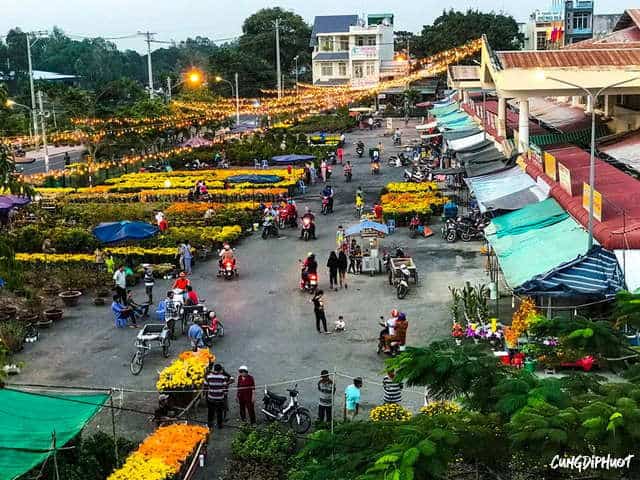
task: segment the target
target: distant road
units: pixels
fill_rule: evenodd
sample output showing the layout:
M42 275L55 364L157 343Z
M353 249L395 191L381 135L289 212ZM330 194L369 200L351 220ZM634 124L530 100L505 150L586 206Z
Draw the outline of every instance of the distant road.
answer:
M75 163L79 162L85 150L81 147L52 147L48 148L49 156L49 167L50 171L55 170L60 170L64 169L64 154L68 151L70 158L70 162ZM16 158L17 168L21 173L28 174L42 173L45 171L44 164L44 153L41 148L39 151L29 151L25 158ZM21 163L20 160L36 158L33 163Z

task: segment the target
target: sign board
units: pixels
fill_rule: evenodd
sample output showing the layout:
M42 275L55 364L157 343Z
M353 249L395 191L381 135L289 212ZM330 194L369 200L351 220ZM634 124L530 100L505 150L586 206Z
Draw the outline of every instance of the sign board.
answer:
M568 193L573 196L571 178L571 173L569 169L561 163L557 161L557 167L560 186Z
M544 160L544 171L553 181L557 181L557 167L556 158L552 155L547 152L545 152L543 156Z
M367 59L376 59L378 56L378 50L376 46L355 46L351 48L350 56L352 60Z
M536 162L539 166L542 166L542 151L538 146L534 144L530 144L528 152L528 156L529 160Z
M365 256L362 260L363 260L362 269L365 272L374 272L377 270L376 267L377 259L369 256Z
M602 221L602 198L601 193L594 189L593 194L594 199L593 212L593 217L599 221ZM583 189L582 202L583 208L588 211L590 202L590 187L587 183L583 183Z
M377 98L381 100L386 99L386 94L384 93L379 93Z
M387 118L386 121L386 128L389 130L393 130L393 118Z

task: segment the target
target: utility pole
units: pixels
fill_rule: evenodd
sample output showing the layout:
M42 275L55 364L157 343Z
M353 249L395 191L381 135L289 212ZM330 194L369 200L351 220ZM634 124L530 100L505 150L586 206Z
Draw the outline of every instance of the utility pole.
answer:
M41 127L43 143L44 153L44 159L45 173L49 173L49 162L48 149L46 135L45 116L45 112L43 106L43 95L42 91L37 91L38 98L39 110L38 114L40 115L41 121Z
M169 77L167 77L167 98L168 102L171 102L172 98L172 91L171 78Z
M299 77L298 65L299 55L296 55L296 57L294 57L295 63L295 79L296 83L295 87L296 93L296 98L299 94L298 85L298 75Z
M275 35L276 41L276 53L277 75L277 81L278 99L282 98L282 79L281 75L280 54L280 50L279 27L279 19L276 19L275 21L276 37Z
M238 74L236 71L235 76L235 87L236 107L236 125L238 125L239 127L240 121L240 115L239 110L240 106L239 99L239 87Z
M33 134L35 138L35 146L37 151L38 143L38 126L36 108L36 102L34 84L33 70L31 48L36 43L40 36L48 34L46 31L25 32L26 40L29 75L31 103L31 109L33 130ZM35 39L32 45L31 39L32 35Z
M153 36L157 33L146 31L148 32L143 32L139 31L138 35L144 36L146 39L148 54L148 60L147 64L148 68L148 81L149 95L152 100L153 98L153 74L152 70L151 49L151 44L153 40Z

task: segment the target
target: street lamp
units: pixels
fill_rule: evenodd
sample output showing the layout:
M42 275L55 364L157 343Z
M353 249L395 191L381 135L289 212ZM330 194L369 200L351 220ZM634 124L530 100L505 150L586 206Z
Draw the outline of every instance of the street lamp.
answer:
M298 65L299 55L297 55L294 57L295 65L295 71L296 91L296 95L297 97L299 92L298 87L298 78L299 74Z
M224 82L228 84L231 88L232 97L235 94L236 104L236 125L240 125L239 100L238 77L237 71L234 76L235 78L235 89L232 82L219 76L215 76L215 81L219 83Z
M181 81L176 84L172 86L171 77L167 77L167 96L169 102L172 98L172 88L176 88L181 85L188 82L193 87L200 85L204 83L204 76L202 72L196 69L192 69L184 75L184 77Z
M603 87L596 91L584 87L570 82L553 77L545 77L544 71L538 71L538 78L541 80L548 79L583 91L587 94L591 107L591 143L590 154L589 177L589 186L590 188L589 195L588 242L588 251L592 250L593 244L594 210L595 165L595 104L598 97L605 91L611 88L623 85L640 79L638 76L622 81L616 82L607 86Z

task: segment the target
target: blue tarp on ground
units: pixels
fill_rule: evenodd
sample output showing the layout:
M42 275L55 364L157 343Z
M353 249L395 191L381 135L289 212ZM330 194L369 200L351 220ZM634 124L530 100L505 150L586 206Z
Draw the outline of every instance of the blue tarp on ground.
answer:
M316 157L311 155L306 155L288 154L286 155L281 155L272 157L271 160L274 163L286 164L311 161L316 159Z
M360 234L362 230L374 230L384 234L388 234L389 232L388 228L386 225L368 220L366 220L351 226L345 231L345 235L348 236Z
M111 243L129 240L142 240L154 236L158 231L157 227L148 223L137 221L123 221L117 222L102 223L93 229L93 233L102 243Z
M259 174L247 174L243 175L236 175L225 178L228 183L243 183L264 184L278 183L283 178L277 175Z

